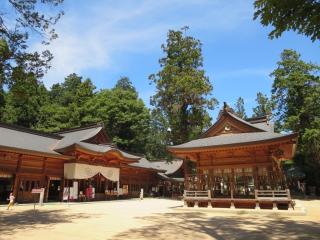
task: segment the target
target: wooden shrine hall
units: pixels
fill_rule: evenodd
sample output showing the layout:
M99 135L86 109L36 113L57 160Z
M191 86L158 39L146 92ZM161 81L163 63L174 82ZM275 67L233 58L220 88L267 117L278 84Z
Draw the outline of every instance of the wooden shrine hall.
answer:
M164 174L165 170L141 163L141 157L127 153L115 147L111 142L102 124L94 124L89 126L71 129L55 133L47 133L7 124L0 124L0 202L5 202L10 192L14 192L17 202L33 202L35 196L31 190L44 188L44 201L51 201L72 200L76 201L99 200L121 197L139 196L140 189L143 188L146 194L156 188L159 180L159 172ZM37 193L36 198L40 197Z
M185 160L185 187L184 198L185 202L188 206L246 208L287 208L292 207L292 202L281 167L281 161L292 158L293 157L297 140L297 134L285 134L275 133L272 124L268 122L267 117L253 118L244 120L236 116L231 108L224 104L224 108L220 112L218 119L212 126L197 139L180 145L172 146L168 147L168 150L177 157Z

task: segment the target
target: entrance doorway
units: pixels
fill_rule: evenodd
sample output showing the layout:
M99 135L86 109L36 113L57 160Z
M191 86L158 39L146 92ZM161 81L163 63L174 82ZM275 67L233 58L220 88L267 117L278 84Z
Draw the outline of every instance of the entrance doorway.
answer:
M61 180L50 180L49 187L48 197L48 201L58 201L60 200L61 184Z
M0 177L0 203L6 203L10 193L12 191L13 185L13 178L5 177Z

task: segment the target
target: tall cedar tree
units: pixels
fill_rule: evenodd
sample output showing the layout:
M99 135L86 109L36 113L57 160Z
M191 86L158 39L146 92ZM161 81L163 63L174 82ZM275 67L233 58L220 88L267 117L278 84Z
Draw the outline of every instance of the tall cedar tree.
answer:
M264 94L260 92L258 92L255 100L257 104L257 106L253 108L253 116L251 117L258 117L267 116L271 116L273 108L272 103L272 101Z
M156 85L156 94L151 97L151 105L158 111L162 113L172 130L169 137L173 144L177 144L185 142L197 136L210 125L210 118L207 109L213 109L217 101L213 98L209 98L213 87L203 69L203 59L201 49L201 42L194 38L185 34L187 27L177 31L169 30L166 43L161 46L165 56L159 60L161 69L158 73L149 75L149 79Z
M284 31L292 30L310 37L312 41L320 40L320 0L257 0L254 3L255 11L254 15L254 19L260 19L260 21L263 26L267 26L271 25L275 28L269 33L269 38L280 37Z
M241 118L244 119L248 118L247 117L245 110L244 101L245 100L241 97L240 96L237 100L236 104L234 106L234 110L236 115Z
M275 114L278 127L283 125L282 130L297 132L299 136L298 146L297 150L296 163L300 164L307 172L307 179L310 184L317 184L320 186L320 104L320 78L319 74L320 66L312 63L307 63L300 59L300 54L292 50L284 50L281 55L281 61L278 62L278 67L271 75L274 79L272 91L272 99L276 110Z

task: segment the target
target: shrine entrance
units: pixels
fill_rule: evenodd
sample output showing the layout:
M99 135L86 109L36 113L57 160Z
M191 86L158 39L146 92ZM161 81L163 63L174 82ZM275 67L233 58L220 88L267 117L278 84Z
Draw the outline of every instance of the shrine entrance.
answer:
M12 175L2 174L0 174L0 203L6 203L9 195L12 190L13 186L13 179Z
M61 180L54 179L50 179L49 185L48 196L48 201L59 201L61 197Z

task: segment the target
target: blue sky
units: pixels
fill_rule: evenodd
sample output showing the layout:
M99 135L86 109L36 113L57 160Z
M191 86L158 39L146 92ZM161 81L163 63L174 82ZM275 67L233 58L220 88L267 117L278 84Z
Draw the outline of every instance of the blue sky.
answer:
M230 1L216 0L180 0L136 1L132 0L124 1L78 1L66 0L63 6L65 15L56 27L59 37L49 47L55 57L52 63L53 67L43 79L44 83L49 87L54 83L63 81L64 77L73 72L91 79L98 88L109 88L113 86L120 76L128 76L135 86L143 100L149 107L149 98L154 92L154 86L149 85L148 75L159 70L158 59L163 56L160 46L165 42L168 29L178 29L184 26L190 26L189 34L201 40L203 44L204 68L214 87L213 96L220 100L220 107L225 100L232 106L240 95L244 98L248 115L251 115L251 109L256 104L254 100L258 91L269 95L272 83L269 75L275 67L281 53L283 49L290 48L300 52L304 60L320 63L319 42L314 43L307 38L292 32L284 34L281 38L273 40L268 39L269 28L262 27L258 21L253 21L253 1L237 0ZM42 47L34 41L32 48L37 49ZM211 113L215 119L218 109Z

